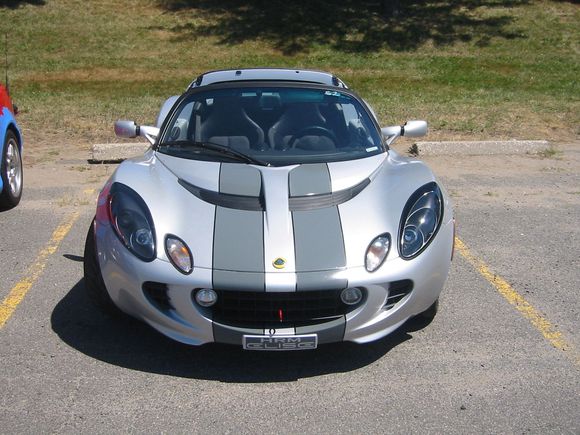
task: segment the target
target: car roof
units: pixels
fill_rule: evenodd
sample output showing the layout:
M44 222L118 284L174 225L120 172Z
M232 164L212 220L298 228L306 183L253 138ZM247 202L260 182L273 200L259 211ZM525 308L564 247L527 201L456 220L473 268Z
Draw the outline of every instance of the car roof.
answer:
M197 77L190 85L188 89L206 86L211 84L241 81L274 81L297 82L323 84L323 85L341 88L348 88L344 82L332 74L320 71L273 68L253 68L249 69L239 69L212 71L207 72Z

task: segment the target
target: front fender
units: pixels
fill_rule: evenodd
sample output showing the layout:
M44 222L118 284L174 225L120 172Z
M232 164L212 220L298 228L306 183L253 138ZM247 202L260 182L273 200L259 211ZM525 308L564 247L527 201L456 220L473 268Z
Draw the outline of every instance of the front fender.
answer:
M4 145L7 131L10 129L14 132L17 138L21 155L23 150L23 143L22 138L21 131L17 123L13 114L8 107L2 107L2 111L0 115L0 159L4 152ZM0 192L3 190L3 184L2 179L0 176Z

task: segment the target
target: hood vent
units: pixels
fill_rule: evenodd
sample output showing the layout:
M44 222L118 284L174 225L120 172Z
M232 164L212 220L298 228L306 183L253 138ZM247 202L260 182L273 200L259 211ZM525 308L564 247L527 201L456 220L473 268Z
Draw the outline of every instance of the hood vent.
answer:
M265 211L264 201L262 196L257 197L231 194L212 191L195 186L187 182L182 179L178 179L178 183L199 199L211 204L232 209L252 211Z
M348 201L356 196L367 187L371 180L367 178L360 183L350 188L335 192L302 196L289 197L289 205L290 211L301 211L325 208L338 205Z
M201 188L191 184L182 179L178 179L178 183L195 196L200 199L206 202L214 205L232 209L251 211L265 211L265 205L263 195L257 196L248 196L231 194L213 191ZM290 211L301 211L325 208L339 205L348 201L356 196L370 184L370 179L367 178L358 184L350 188L335 192L302 196L289 197L289 207Z

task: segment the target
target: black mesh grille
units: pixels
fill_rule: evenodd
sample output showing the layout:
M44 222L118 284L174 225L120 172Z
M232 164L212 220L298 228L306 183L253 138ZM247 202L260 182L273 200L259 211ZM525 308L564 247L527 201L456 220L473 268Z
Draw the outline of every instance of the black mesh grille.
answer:
M390 283L389 290L389 294L386 303L384 307L387 310L391 309L396 304L400 301L413 290L413 282L410 280L403 280Z
M219 323L235 326L252 327L256 328L296 326L319 323L338 318L354 308L344 305L340 299L340 290L330 290L274 293L270 292L248 292L222 291L218 290L218 301L212 309L213 313L213 320Z

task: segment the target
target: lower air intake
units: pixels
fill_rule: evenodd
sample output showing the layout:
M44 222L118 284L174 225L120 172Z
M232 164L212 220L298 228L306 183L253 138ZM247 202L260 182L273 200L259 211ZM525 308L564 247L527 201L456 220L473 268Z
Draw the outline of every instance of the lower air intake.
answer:
M160 310L167 311L173 309L170 299L168 295L168 289L167 285L163 283L153 282L145 282L142 286L143 291L147 299Z
M389 293L384 308L385 310L389 310L392 308L413 290L413 282L410 280L401 280L390 283L389 289Z

